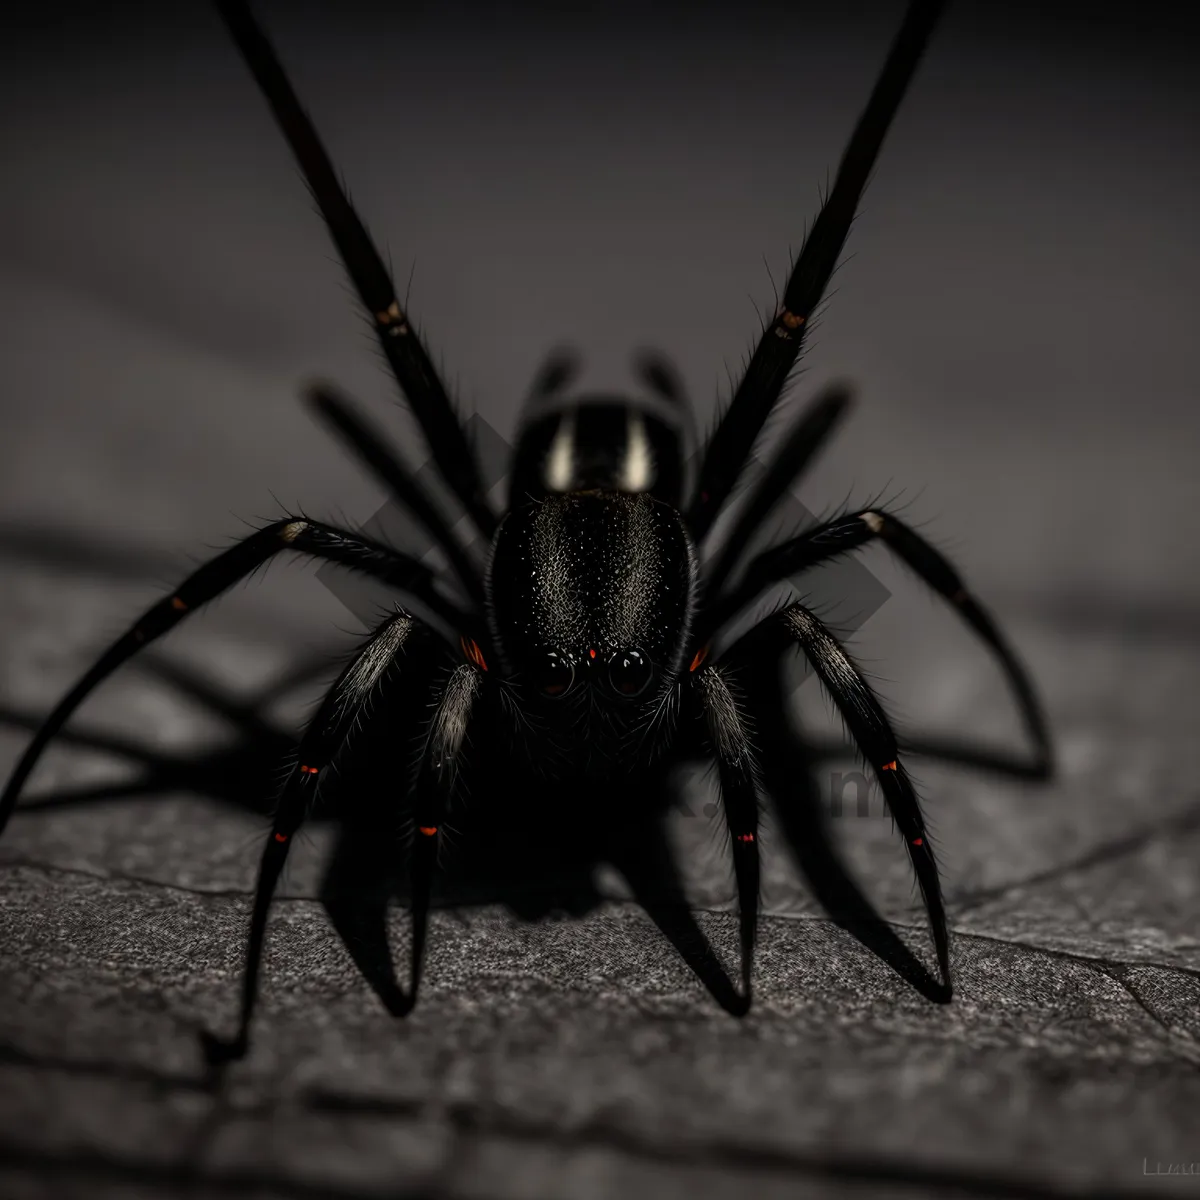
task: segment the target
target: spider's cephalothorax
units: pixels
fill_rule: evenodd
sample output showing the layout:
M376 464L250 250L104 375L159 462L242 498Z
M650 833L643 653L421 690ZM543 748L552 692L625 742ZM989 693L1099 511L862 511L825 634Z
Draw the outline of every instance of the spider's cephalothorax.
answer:
M531 761L544 772L567 775L582 768L594 778L628 773L644 767L662 743L645 735L666 694L675 684L689 644L697 578L696 558L685 520L678 510L681 482L680 428L642 403L595 396L535 409L523 424L516 453L509 509L494 538L487 576L488 611L497 659L526 713L540 730Z
M944 557L893 513L877 508L843 513L750 558L745 548L834 428L849 401L844 387L831 386L796 419L718 546L710 536L766 423L776 408L840 255L877 155L941 12L940 0L913 0L816 219L725 411L701 451L695 480L684 480L682 430L692 425L688 401L665 362L642 358L650 398L562 397L571 366L553 357L534 388L521 426L506 513L493 511L476 457L432 362L269 41L242 0L216 4L298 160L392 371L429 443L440 477L491 550L482 574L445 514L376 431L328 387L313 392L317 410L429 532L456 578L463 600L449 601L430 565L359 534L301 516L284 516L202 566L112 645L54 710L22 756L0 800L1 829L41 752L91 690L133 654L284 549L331 561L389 584L406 600L358 649L307 727L280 795L262 857L250 928L239 1033L231 1043L207 1039L214 1059L246 1051L270 902L295 834L320 800L342 829L321 895L332 922L367 979L392 1013L408 1013L417 997L432 897L456 867L521 916L535 917L556 906L581 912L598 898L589 873L602 862L617 867L651 918L727 1012L747 1011L759 904L759 810L769 799L782 836L826 911L930 1000L950 1000L948 933L933 848L897 739L870 686L837 638L800 602L778 609L715 654L709 650L737 617L784 580L878 540L944 598L997 657L1020 708L1033 756L999 755L946 743L907 741L903 749L1043 779L1052 770L1049 738L1035 692L995 623ZM808 659L880 785L927 907L937 963L933 972L880 916L846 869L831 837L811 768L817 752L793 722L783 691L781 663L796 652ZM688 908L664 824L678 767L715 766L740 908L740 990L717 959ZM409 987L399 985L386 938L386 906L401 891L413 914ZM381 730L389 762L372 786L341 791Z
M499 657L523 699L571 762L578 751L594 755L597 762L632 767L627 737L643 723L675 678L686 643L694 570L688 534L678 513L648 495L598 491L556 495L533 501L508 514L498 533L491 564L490 593Z

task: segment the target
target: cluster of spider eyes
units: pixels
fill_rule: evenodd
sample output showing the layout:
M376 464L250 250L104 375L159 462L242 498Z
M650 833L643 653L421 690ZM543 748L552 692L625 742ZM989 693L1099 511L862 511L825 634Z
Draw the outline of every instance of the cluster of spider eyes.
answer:
M596 650L590 650L579 666L571 656L557 651L548 651L537 675L537 685L542 694L557 699L570 692L579 678L585 675L598 674L612 692L623 698L633 698L643 694L653 678L653 667L647 655L636 647L614 651L604 660L598 659Z

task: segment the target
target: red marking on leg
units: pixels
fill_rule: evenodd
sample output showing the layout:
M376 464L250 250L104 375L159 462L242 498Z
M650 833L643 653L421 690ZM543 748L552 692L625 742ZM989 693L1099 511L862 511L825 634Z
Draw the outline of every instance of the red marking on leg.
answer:
M488 668L483 655L477 643L473 640L460 636L460 646L467 660L486 672Z
M172 608L178 611L185 611L188 607L187 603L178 596L171 597L171 604Z
M703 663L707 657L711 644L706 644L695 656L690 666L689 671L694 673Z
M276 832L274 836L274 840L279 843L286 843L288 839L288 835L281 833Z
M897 771L897 760L893 760L890 762L882 765L881 770L888 771Z
M314 775L319 773L320 768L313 766L301 765L300 770L302 773Z
M429 826L427 827L419 827L419 832L423 835L429 837L436 835L438 831L438 827L434 826Z
M755 835L752 833L746 833L738 835L738 841L745 843L753 843L755 840Z
M912 840L912 844L915 846L919 846L923 845L923 838L917 838Z
M588 652L590 658L594 660L597 655L597 651L594 649L589 649Z

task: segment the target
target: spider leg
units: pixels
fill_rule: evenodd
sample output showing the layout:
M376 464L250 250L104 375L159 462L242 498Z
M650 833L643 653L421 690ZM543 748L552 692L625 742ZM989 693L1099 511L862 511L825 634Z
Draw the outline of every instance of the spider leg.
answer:
M73 728L61 730L57 736L64 743L101 751L144 767L142 775L127 782L70 787L39 795L27 809L49 809L178 789L259 812L268 811L277 762L293 745L293 737L271 723L265 712L275 699L329 666L324 656L298 664L262 694L252 699L236 697L182 665L146 654L138 664L193 702L235 727L238 741L226 748L168 755L134 739ZM162 572L150 568L158 561L150 552L96 545L94 539L47 528L35 532L0 528L0 554L10 553L81 572L98 571L108 577L153 578ZM44 720L44 714L0 705L0 727L13 727L36 735Z
M800 352L808 320L820 302L842 251L877 156L945 4L942 0L912 0L867 105L859 119L839 165L834 184L808 234L789 277L779 310L760 338L731 401L707 445L694 497L688 512L688 524L697 540L705 535L733 489L756 440L779 397Z
M487 500L478 461L424 345L399 304L393 279L339 181L327 152L285 72L274 49L246 3L235 0L216 0L216 5L285 136L302 171L360 299L370 317L392 371L428 441L437 468L483 536L489 540L495 530L496 518Z
M970 594L958 572L936 548L909 526L887 512L868 510L837 519L761 553L749 563L740 586L725 596L719 597L701 617L698 627L711 633L727 623L769 587L878 538L927 584L947 600L996 657L1016 701L1025 729L1035 749L1031 760L970 750L952 742L906 741L906 750L991 768L1034 779L1049 779L1053 773L1053 751L1044 712L1027 672L988 611Z
M171 596L154 605L100 657L49 715L23 754L0 797L0 833L8 822L23 785L49 742L94 689L128 659L183 620L187 614L221 594L285 549L332 561L363 572L413 595L453 626L468 628L476 622L444 601L433 589L434 573L420 561L349 532L303 518L287 517L260 529L197 569Z
M680 876L667 839L665 826L660 816L650 815L641 819L635 837L621 840L612 850L611 861L624 877L632 890L635 899L723 1009L734 1016L744 1016L750 1009L749 993L740 996L689 908ZM655 795L661 796L666 781L655 772L656 793L648 787L649 779L642 777L640 791L647 797L644 805L633 804L632 811L654 813L652 802Z
M460 758L465 748L466 732L479 685L479 673L465 664L456 669L445 688L428 731L413 795L413 837L409 865L409 902L411 917L410 985L407 993L399 985L387 935L387 912L399 878L395 841L374 822L345 827L321 888L321 900L333 924L365 979L392 1016L405 1016L415 1007L424 960L433 879L436 868L444 809L453 794Z
M725 820L730 837L739 901L743 991L748 1000L751 993L752 962L759 914L761 879L758 839L759 804L758 771L750 741L750 731L745 711L728 666L705 666L692 673L688 694L693 704L698 700L704 716L709 752L716 763Z
M745 665L756 678L752 711L762 742L761 762L766 786L776 800L790 844L830 916L891 965L928 999L944 1004L951 999L948 934L937 867L915 790L900 759L895 735L875 695L843 647L810 611L795 603L758 624L728 651L727 661ZM779 667L784 651L798 646L816 671L878 779L888 807L902 835L924 899L941 978L936 980L886 923L854 883L834 850L798 737L788 727ZM808 780L797 810L795 799L799 781Z
M216 1063L244 1057L248 1046L249 1030L254 1011L269 908L295 835L312 809L321 787L322 778L356 726L365 719L369 703L390 691L402 677L407 681L414 672L408 659L416 656L415 674L420 677L432 642L427 628L403 611L385 621L351 660L327 693L302 737L296 761L284 783L276 806L271 830L262 853L246 951L238 1033L228 1042L206 1032L201 1036L208 1061Z
M456 668L446 686L429 727L414 795L416 833L410 866L412 931L410 1008L415 1005L423 964L433 879L442 837L442 825L447 808L454 796L467 743L471 715L481 688L481 671L465 662Z
M849 390L844 385L836 384L824 390L802 416L742 510L717 559L706 572L705 589L712 595L719 594L744 549L779 501L796 482L809 462L845 413L851 398Z
M643 348L634 354L634 367L636 372L655 394L667 402L677 413L681 421L682 430L692 451L698 447L699 440L696 431L695 413L686 392L683 381L675 367L661 354L649 348Z

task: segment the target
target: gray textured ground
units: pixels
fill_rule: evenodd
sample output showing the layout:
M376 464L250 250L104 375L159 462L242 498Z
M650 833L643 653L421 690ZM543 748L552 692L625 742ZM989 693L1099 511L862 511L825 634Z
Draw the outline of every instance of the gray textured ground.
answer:
M958 992L951 1007L935 1010L816 913L776 844L765 841L769 879L754 1014L739 1024L719 1014L639 915L619 905L582 923L520 928L493 911L437 918L424 1003L404 1025L387 1020L313 902L325 835L298 847L273 925L256 1047L219 1097L203 1089L195 1029L231 1021L260 822L187 796L166 794L17 816L0 845L0 1196L564 1197L873 1194L1197 1194L1200 1181L1144 1173L1200 1160L1200 816L1195 736L1200 655L1196 369L1190 347L1198 288L1195 175L1160 147L1195 117L1180 91L1168 116L1147 80L1121 76L1084 111L1032 60L1011 74L947 55L888 157L806 385L848 371L864 388L860 411L800 495L809 507L901 488L1010 628L1046 696L1063 770L1050 788L1000 782L914 761L944 862ZM320 235L250 90L229 69L145 62L62 117L53 73L22 93L23 123L5 127L4 159L37 186L4 199L0 346L10 381L0 448L0 704L43 713L100 647L197 557L283 503L366 521L382 499L295 409L295 381L319 369L385 408ZM751 327L743 295L765 293L757 256L797 238L794 196L810 196L871 73L793 83L789 103L828 113L829 143L806 141L758 198L731 183L765 160L751 109L705 128L714 159L663 160L689 95L658 124L617 111L595 145L558 137L554 112L491 113L491 132L467 91L445 112L421 70L406 78L404 101L444 120L403 162L368 154L345 83L293 43L374 222L422 256L415 299L431 333L488 419L504 431L538 355L562 331L614 357L647 335L677 353L704 404L722 356L735 360ZM874 552L868 564L894 595L854 642L905 725L1012 740L1016 727L993 669L943 610ZM160 654L245 697L309 653L346 647L355 622L310 572L282 566L172 636ZM161 750L228 732L145 672L131 668L100 692L78 722ZM923 938L903 855L874 797L869 816L835 826L861 877L895 919ZM732 953L728 880L701 815L678 823L711 936ZM117 765L67 751L48 759L35 791L112 777ZM159 107L190 114L186 136L155 152ZM648 148L662 185L647 189L649 165L620 151L622 136ZM26 734L0 730L0 770L15 758ZM51 537L80 530L93 566ZM1143 221L1147 175L1156 179L1154 222ZM804 689L802 709L827 724L820 698ZM971 96L969 128L942 119ZM439 179L440 193L405 188L406 179ZM463 162L497 182L483 195ZM1041 176L1047 194L1011 184Z
M1038 655L1063 748L1064 780L1048 791L990 783L920 765L947 868L959 996L948 1010L932 1009L816 913L769 842L768 920L759 957L757 1011L741 1025L721 1016L639 916L619 906L583 923L522 928L493 912L439 918L422 1009L398 1028L379 1010L311 898L323 839L302 848L276 915L257 1048L221 1102L202 1092L194 1030L230 1020L259 824L185 798L157 797L17 818L1 849L3 1152L29 1168L6 1179L7 1195L57 1194L86 1173L154 1195L175 1193L183 1171L245 1191L362 1195L399 1184L449 1195L733 1194L749 1185L786 1195L799 1179L912 1181L918 1191L1008 1175L1047 1189L1054 1183L1145 1185L1142 1163L1193 1159L1200 1091L1200 943L1196 935L1200 806L1185 757L1196 652L1147 640L1121 645L1040 622L1018 621L1022 644ZM900 921L919 927L905 867L884 819L839 822L861 873ZM995 704L987 677L940 654L931 673L965 725L986 724ZM105 723L125 713L149 736L148 683L133 678L112 688ZM729 899L723 871L700 868L701 899L716 908ZM732 953L731 918L718 912L706 919L715 940ZM701 815L680 821L684 841L704 844ZM54 589L28 572L29 593L49 607ZM63 657L32 637L24 645L31 661Z

